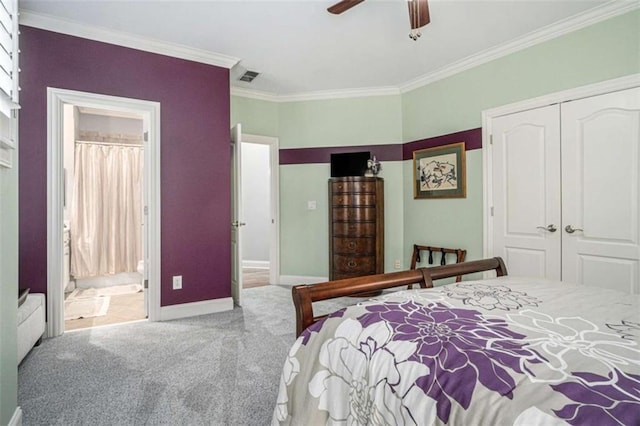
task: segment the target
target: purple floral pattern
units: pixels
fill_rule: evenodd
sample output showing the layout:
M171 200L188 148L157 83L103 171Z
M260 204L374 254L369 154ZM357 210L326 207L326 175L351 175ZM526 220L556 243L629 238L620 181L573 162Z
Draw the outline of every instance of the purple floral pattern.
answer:
M442 291L447 296L451 298L460 300L466 305L473 306L487 310L493 310L497 309L506 311L517 310L523 307L536 307L541 302L537 298L530 296L523 292L518 291L514 291L508 287L496 284L490 285L474 282L462 283L448 287Z
M638 424L640 409L640 375L626 374L614 368L606 377L590 373L579 372L572 374L581 381L563 383L551 386L554 390L563 394L575 403L568 404L559 410L554 410L556 415L573 425L627 425Z
M437 401L437 415L444 422L448 421L453 401L468 409L477 381L490 390L512 399L515 383L510 371L522 373L519 361L521 357L533 358L530 352L519 340L525 337L508 329L506 321L498 319L485 319L480 312L467 309L453 308L437 302L426 307L410 301L403 303L388 303L366 307L368 312L357 319L365 326L382 321L388 323L394 331L393 340L416 342L418 346L416 351L411 358L429 367L431 374L419 378L416 382L426 394ZM492 347L487 347L488 340L492 340Z
M488 286L483 282L470 282L433 289L403 291L362 302L333 314L305 331L293 347L284 366L273 424L372 424L423 425L448 422L454 424L597 424L640 425L640 298L592 291L584 287L509 278L493 280Z
M330 314L326 317L321 320L316 322L303 331L300 336L302 339L302 344L306 345L311 337L312 333L318 333L322 328L326 320L330 318L341 318L344 314L346 307Z

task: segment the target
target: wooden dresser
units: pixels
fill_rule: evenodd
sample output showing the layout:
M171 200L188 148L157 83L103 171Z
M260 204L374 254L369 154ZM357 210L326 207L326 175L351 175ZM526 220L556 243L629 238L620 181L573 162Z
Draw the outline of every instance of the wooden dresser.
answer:
M341 177L329 179L329 279L334 280L359 276L384 273L384 182L382 178L370 177Z

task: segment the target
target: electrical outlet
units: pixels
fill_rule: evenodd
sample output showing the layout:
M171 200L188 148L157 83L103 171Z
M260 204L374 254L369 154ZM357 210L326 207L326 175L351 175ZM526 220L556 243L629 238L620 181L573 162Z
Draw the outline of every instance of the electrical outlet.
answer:
M400 260L395 260L394 264L394 268L397 269L401 269L401 264Z
M182 289L182 276L173 276L173 290L175 290Z
M310 210L316 210L317 206L317 202L315 201L308 201L307 204L307 209Z

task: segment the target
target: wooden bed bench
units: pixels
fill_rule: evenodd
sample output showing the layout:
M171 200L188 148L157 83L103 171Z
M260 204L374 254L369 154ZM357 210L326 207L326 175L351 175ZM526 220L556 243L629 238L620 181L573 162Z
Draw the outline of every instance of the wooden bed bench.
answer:
M313 302L348 296L354 296L417 283L422 288L428 288L433 287L433 281L468 274L494 270L498 276L507 275L506 266L500 257L494 258L413 270L374 275L345 279L309 285L300 285L292 287L292 295L296 313L296 335L298 336L310 325L326 316L313 316Z

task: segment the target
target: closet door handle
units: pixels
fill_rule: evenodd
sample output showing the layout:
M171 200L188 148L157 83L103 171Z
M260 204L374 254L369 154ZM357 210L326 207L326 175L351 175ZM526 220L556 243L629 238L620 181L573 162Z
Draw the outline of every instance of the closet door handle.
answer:
M537 229L542 229L547 231L553 233L557 231L557 229L554 224L549 224L549 225L545 227L541 226L538 226Z
M573 234L574 232L579 231L583 232L585 230L578 228L574 228L570 225L568 225L565 227L565 231L570 234Z

